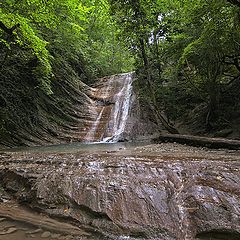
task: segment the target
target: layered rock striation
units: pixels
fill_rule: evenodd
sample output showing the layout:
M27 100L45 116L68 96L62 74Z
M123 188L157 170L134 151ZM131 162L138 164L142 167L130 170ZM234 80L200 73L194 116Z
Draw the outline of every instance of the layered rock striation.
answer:
M1 154L0 173L2 194L0 199L6 199L5 204L11 205L11 200L23 204L30 209L40 212L69 223L85 232L84 237L88 239L160 239L164 240L219 239L239 239L240 233L240 174L239 161L240 155L239 151L227 150L208 150L192 147L188 147L175 144L163 144L141 147L122 149L111 151L96 151L92 150L88 152L52 154L44 153L21 153Z

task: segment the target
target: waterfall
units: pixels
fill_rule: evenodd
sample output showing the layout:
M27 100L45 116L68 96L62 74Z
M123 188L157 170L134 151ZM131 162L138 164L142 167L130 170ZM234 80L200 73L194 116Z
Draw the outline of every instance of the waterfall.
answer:
M91 127L91 128L88 132L85 138L87 141L93 141L95 137L95 134L101 119L104 109L103 107L102 109L98 115L98 116L96 120Z
M96 118L90 127L85 137L85 141L104 142L117 142L120 138L124 131L127 121L129 110L131 104L132 90L132 82L133 80L132 73L127 73L125 74L116 75L106 78L100 79L97 86L94 89L93 96L95 100L94 107L97 113Z

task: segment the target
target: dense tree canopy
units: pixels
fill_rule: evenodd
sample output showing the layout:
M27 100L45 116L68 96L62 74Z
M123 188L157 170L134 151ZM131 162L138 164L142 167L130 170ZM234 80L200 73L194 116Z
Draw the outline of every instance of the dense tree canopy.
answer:
M223 106L227 104L224 100L227 94L234 94L232 105L231 107L235 109L239 108L239 100L236 89L232 92L240 78L239 51L240 44L239 25L240 16L239 1L211 0L184 0L180 1L166 0L142 1L144 0L131 1L122 0L118 1L111 1L112 11L122 29L125 40L130 43L136 54L137 64L137 71L139 75L143 80L142 88L147 91L150 90L155 93L146 95L157 98L159 108L166 112L172 120L177 119L197 107L201 106L201 115L205 120L201 122L209 129L215 128L221 120L227 122L228 117L223 114ZM156 102L155 98L150 101Z
M50 79L53 74L52 69L52 64L56 59L56 49L62 49L66 58L74 58L80 54L86 63L86 70L94 76L103 75L124 71L131 70L131 58L123 43L116 41L118 28L109 13L109 6L106 0L97 1L91 0L82 1L76 0L53 0L49 1L39 0L25 0L21 1L15 0L8 0L1 2L0 15L0 37L1 47L6 49L6 55L2 64L7 60L7 56L11 53L11 49L13 45L29 49L36 58L38 62L35 73L42 88L51 93L50 84ZM123 57L130 61L122 61Z
M230 125L231 118L239 118L240 101L239 96L240 86L240 2L235 0L112 0L14 0L5 0L0 3L0 78L1 83L0 96L0 112L1 116L0 123L4 131L10 127L6 126L7 119L12 119L10 112L14 113L17 105L10 100L17 92L22 108L26 107L24 98L34 98L31 94L45 94L49 96L54 93L52 86L64 82L79 88L81 80L89 85L100 76L135 70L139 79L138 86L143 101L147 101L158 117L170 131L175 132L171 125L173 121L197 122L199 126L208 131L219 129L223 126Z

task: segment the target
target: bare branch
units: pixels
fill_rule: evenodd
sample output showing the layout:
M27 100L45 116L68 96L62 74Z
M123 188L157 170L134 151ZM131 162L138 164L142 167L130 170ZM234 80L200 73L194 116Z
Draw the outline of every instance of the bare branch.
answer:
M240 75L237 76L229 81L226 85L230 85L237 80L239 80L240 79Z

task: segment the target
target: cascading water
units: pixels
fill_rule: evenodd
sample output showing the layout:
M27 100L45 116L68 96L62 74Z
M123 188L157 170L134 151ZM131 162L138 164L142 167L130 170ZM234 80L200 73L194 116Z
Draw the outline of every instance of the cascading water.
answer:
M90 142L118 142L125 128L131 103L132 89L133 73L126 73L128 74L115 75L108 78L102 78L98 84L98 87L94 88L93 96L95 100L94 107L97 113L95 120L90 127L85 137L85 141Z
M95 135L96 131L101 119L103 112L104 108L102 108L102 109L98 115L97 119L96 120L93 124L89 132L87 133L86 138L88 140L94 140Z
M103 135L103 141L108 141L117 142L124 131L126 124L127 119L131 100L132 90L132 75L128 74L125 77L122 88L121 89L114 97L114 101L115 103L112 109L110 116L110 120L107 127L106 132L104 137Z

